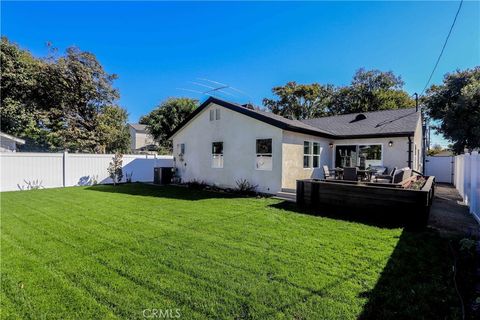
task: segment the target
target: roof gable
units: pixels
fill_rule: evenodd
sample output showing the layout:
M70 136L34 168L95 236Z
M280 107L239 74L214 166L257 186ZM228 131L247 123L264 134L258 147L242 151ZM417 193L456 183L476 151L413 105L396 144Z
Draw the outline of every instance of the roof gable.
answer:
M215 104L263 122L284 130L298 132L312 135L328 137L334 137L332 134L322 129L313 127L300 121L288 119L270 112L249 109L241 105L212 97L210 97L203 103L188 117L171 133L169 139L173 137L176 133L201 112L211 104Z
M413 135L415 131L421 112L416 112L414 108L361 113L350 114L303 120L294 120L288 119L270 112L249 109L241 105L234 103L225 101L214 97L209 97L178 126L173 131L169 136L169 140L188 123L193 120L196 116L211 104L215 104L287 131L290 131L334 139L360 138L375 137L402 136Z
M136 132L141 133L146 133L147 129L146 130L146 125L135 123L131 123L129 124Z

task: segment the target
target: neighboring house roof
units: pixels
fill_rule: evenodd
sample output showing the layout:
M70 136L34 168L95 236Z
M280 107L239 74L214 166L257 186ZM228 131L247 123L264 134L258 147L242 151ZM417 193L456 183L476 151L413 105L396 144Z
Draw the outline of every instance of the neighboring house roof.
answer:
M19 138L5 133L0 131L0 138L3 139L7 139L13 141L18 144L23 145L25 144L25 140Z
M135 123L130 123L129 125L136 131L138 132L145 133L147 132L146 125Z
M324 137L336 139L376 137L383 136L408 136L414 133L420 116L420 112L416 112L415 109L402 109L363 113L364 116L357 117L359 113L305 120L293 120L268 112L257 110L253 110L236 103L228 102L214 97L210 97L203 103L171 133L170 138L202 111L211 103L227 108L284 130Z
M417 127L418 121L420 117L420 112L417 112L415 108L409 108L405 109L387 110L382 111L358 113L349 114L303 120L302 122L312 126L326 130L337 136L343 137L372 136L406 136L414 133Z

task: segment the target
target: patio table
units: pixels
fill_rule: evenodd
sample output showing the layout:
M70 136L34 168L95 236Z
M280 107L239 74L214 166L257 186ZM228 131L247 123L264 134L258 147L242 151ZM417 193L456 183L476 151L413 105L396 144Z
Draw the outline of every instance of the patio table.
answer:
M359 169L356 171L360 174L365 176L366 178L366 180L371 181L372 177L373 174L376 173L376 170L372 169Z
M335 172L335 178L337 179L341 179L343 174L343 170L344 172L343 168L338 168L338 167L331 170Z
M370 181L372 177L373 174L376 173L376 170L372 169L358 169L357 172L358 174L363 175L365 176L368 181ZM341 179L343 174L344 170L343 168L338 168L338 167L331 170L335 172L335 175L337 179Z

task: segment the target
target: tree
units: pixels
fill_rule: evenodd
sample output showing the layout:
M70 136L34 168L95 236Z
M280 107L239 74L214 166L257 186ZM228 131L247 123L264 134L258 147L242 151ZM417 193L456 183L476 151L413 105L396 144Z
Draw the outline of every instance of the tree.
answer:
M43 140L41 133L37 128L40 116L38 109L38 103L35 98L35 94L39 84L38 80L38 76L44 66L43 62L35 58L27 51L21 49L16 45L10 42L6 37L2 37L1 40L1 102L0 115L2 131L17 136L25 136L26 131L30 138L38 141Z
M106 138L102 137L102 131L98 129L99 121L98 116L108 107L114 106L119 97L118 91L112 87L112 83L118 76L106 73L93 54L81 51L77 48L68 48L65 56L49 60L42 74L43 83L49 84L44 86L39 98L44 106L53 106L53 110L59 112L48 112L48 127L53 130L52 139L56 148L74 151L95 152Z
M452 73L447 73L444 77L442 85L432 85L427 91L426 96L423 101L430 117L435 120L439 120L439 125L434 126L434 129L453 142L452 148L455 153L461 153L466 148L471 150L476 148L480 148L480 65L474 68L462 71L458 70Z
M127 123L128 115L126 110L116 105L106 106L99 114L97 119L98 123L98 129L100 138L99 145L99 152L103 153L122 152L124 153L129 151L130 143L130 135Z
M107 169L109 176L113 181L114 186L118 183L123 179L123 168L122 170L123 164L123 155L120 153L116 153L112 159L112 162L109 163L109 167Z
M161 103L147 115L141 117L139 122L146 125L148 131L159 144L161 148L167 149L170 153L172 149L172 145L168 138L175 128L191 114L198 106L198 100L187 98L170 98Z
M53 151L63 150L88 152L125 151L126 115L116 103L119 98L119 92L112 87L117 75L106 73L93 54L72 47L67 49L66 54L58 57L55 53L43 59L33 57L28 51L20 48L4 37L1 40L1 84L2 96L1 121L2 131L27 139L27 149L37 148ZM112 115L112 119L105 118ZM117 137L120 141L113 141Z
M263 104L272 112L291 119L305 119L319 117L327 115L331 113L330 106L334 91L334 89L332 85L323 86L316 83L307 85L299 84L295 82L290 82L283 86L274 87L272 91L278 98L274 99L263 98Z
M400 77L396 76L391 72L384 72L377 70L369 70L359 69L355 74L350 85L342 87L336 87L330 84L325 85L317 84L298 85L294 82L289 82L285 86L275 87L271 91L279 98L275 99L264 99L263 103L271 112L293 119L305 119L332 115L412 107L415 103L411 97L402 89L404 84Z
M444 150L443 149L442 146L438 144L434 144L436 145L432 145L434 146L428 150L427 153L429 156L433 156L439 153Z
M340 114L364 112L413 107L415 104L413 99L402 89L404 84L400 77L395 75L391 71L387 72L383 72L379 70L366 70L362 68L357 71L354 76L350 85L343 87L337 89L334 96L332 109L335 114Z

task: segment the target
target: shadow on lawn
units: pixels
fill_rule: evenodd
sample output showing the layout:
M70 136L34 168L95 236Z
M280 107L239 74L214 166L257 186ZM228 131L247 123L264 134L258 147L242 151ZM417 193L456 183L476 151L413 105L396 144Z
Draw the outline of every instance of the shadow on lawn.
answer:
M397 244L374 288L370 291L363 292L360 296L368 299L358 319L460 319L460 306L459 301L455 294L452 278L452 259L446 239L442 239L437 233L431 230L419 232L403 231Z
M229 193L209 191L176 186L170 186L154 185L142 183L127 183L123 184L120 184L116 186L110 185L96 185L88 187L87 190L111 193L117 193L142 196L146 196L160 198L166 198L193 201L216 198L236 198L244 196Z
M452 278L451 261L448 246L445 239L440 238L438 234L431 230L419 232L403 231L396 246L373 289L358 293L358 298L367 299L358 318L359 320L376 319L388 320L401 319L460 319L460 306L459 301L455 294ZM276 311L283 312L299 304L304 304L307 300L317 296L327 298L331 289L340 286L345 282L358 277L358 273L366 273L370 270L359 270L352 267L352 274L341 277L321 288L313 288L301 286L282 280L276 280L286 284L309 292L298 301L289 303L279 307Z
M315 209L305 207L305 208L296 205L298 204L287 201L282 202L270 205L272 207L283 210L286 210L298 213L324 217L340 220L350 221L383 228L402 228L405 224L401 217L401 214L393 212L374 212L376 211L354 208L348 208L326 207Z
M392 253L375 286L372 290L362 292L358 297L368 299L358 319L460 319L460 305L454 290L454 284L452 280L452 258L448 245L448 240L441 238L437 232L428 228L422 231L403 230L395 248ZM297 213L307 214L360 223L383 228L397 228L405 226L400 213L396 212L367 212L352 208L348 209L322 208L322 210L306 209L298 207L295 203L284 201L269 206L279 209L287 210Z

